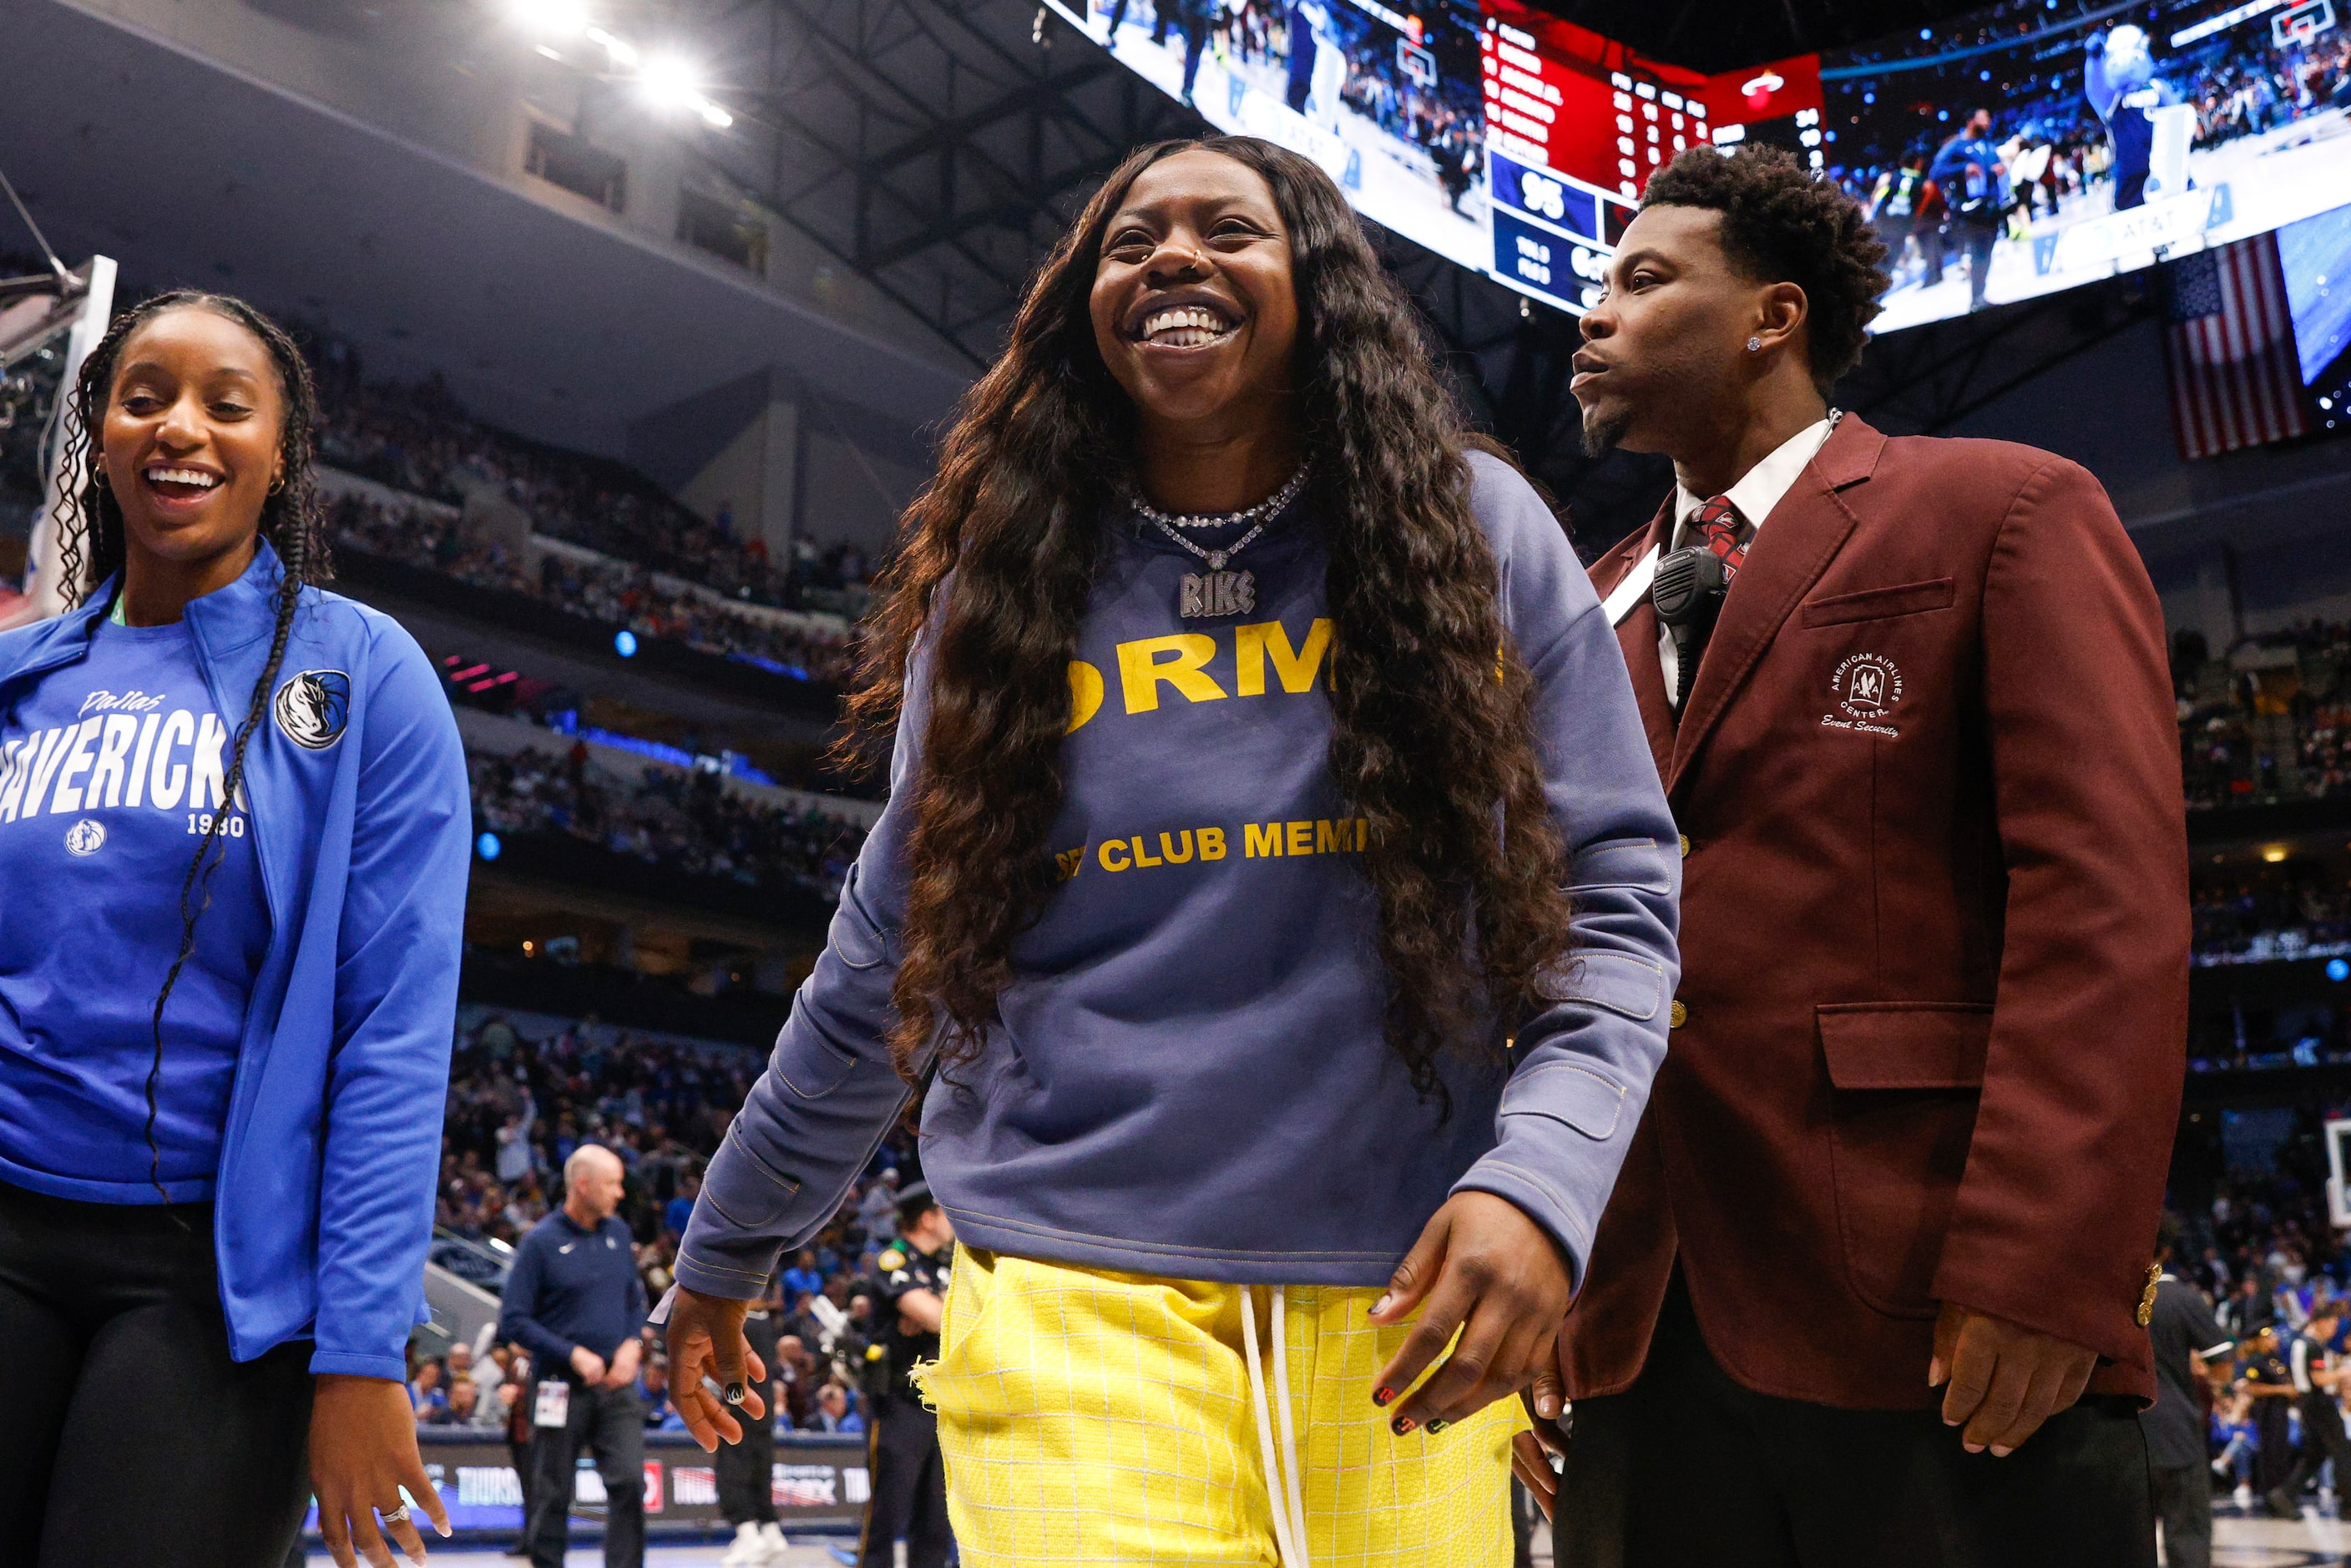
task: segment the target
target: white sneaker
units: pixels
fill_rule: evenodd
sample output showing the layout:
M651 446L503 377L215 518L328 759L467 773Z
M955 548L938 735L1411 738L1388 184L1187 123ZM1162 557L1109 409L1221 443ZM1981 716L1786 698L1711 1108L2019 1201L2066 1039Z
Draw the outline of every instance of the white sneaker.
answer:
M2251 1487L2246 1484L2241 1484L2234 1490L2233 1500L2237 1506L2243 1509L2251 1509L2253 1500Z
M777 1522L770 1521L758 1525L759 1537L766 1554L764 1561L771 1568L779 1568L787 1563L790 1551L789 1545Z
M736 1537L720 1562L720 1568L765 1568L770 1561L769 1550L758 1524L749 1521L737 1525Z

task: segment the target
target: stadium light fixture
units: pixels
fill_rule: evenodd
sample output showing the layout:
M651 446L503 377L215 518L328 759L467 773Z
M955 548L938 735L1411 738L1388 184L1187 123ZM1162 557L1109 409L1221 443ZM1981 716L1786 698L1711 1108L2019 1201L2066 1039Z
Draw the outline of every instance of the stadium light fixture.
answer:
M603 50L609 69L616 74L632 75L647 101L664 110L692 110L709 129L724 131L735 123L732 113L701 91L694 66L679 56L663 54L647 57L638 47L607 28L591 23L580 0L507 0L517 21L538 33L563 37L580 37ZM538 55L559 63L565 57L543 42L536 46Z
M589 19L578 0L515 0L515 14L524 25L537 31L564 37L575 36L589 28Z
M610 62L615 68L635 68L642 59L641 52L632 45L600 26L590 26L584 31L587 38L605 50Z
M639 74L639 81L647 98L657 106L667 109L689 108L700 96L691 70L684 61L674 57L661 56L645 59Z
M700 91L693 68L684 60L669 55L646 59L639 73L639 80L648 99L664 110L690 110L713 129L725 130L733 124L733 115Z

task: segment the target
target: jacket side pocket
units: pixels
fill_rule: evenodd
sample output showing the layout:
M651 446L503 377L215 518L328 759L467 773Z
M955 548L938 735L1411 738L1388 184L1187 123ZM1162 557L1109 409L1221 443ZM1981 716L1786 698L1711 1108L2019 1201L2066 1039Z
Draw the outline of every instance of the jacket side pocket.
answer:
M1926 1320L1938 1312L1931 1290L1967 1158L1982 1086L1991 1019L1990 1004L1896 1002L1823 1005L1815 1010L1830 1093L1829 1134L1835 1204L1850 1286L1862 1301L1891 1316Z

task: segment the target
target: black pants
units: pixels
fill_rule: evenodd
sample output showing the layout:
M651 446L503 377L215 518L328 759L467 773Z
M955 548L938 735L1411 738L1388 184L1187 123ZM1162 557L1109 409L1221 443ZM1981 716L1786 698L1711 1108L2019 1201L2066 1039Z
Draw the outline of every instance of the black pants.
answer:
M2284 1491L2297 1498L2306 1485L2315 1480L2327 1459L2334 1459L2337 1494L2351 1493L2351 1436L2346 1434L2341 1412L2331 1396L2322 1391L2298 1396L2295 1401L2303 1421L2303 1445L2296 1464L2283 1484Z
M2288 1398L2281 1394L2254 1397L2252 1407L2259 1443L2255 1465L2255 1490L2264 1494L2283 1485L2293 1473L2296 1464L2291 1443L2291 1414Z
M1983 305L1994 249L2001 232L1996 222L1962 221L1954 222L1951 231L1968 257L1971 308Z
M874 1426L868 1440L872 1490L860 1552L861 1568L893 1568L894 1540L903 1535L907 1542L906 1568L944 1568L952 1542L946 1501L944 1461L938 1445L936 1415L914 1400L893 1397L876 1401Z
M217 1285L211 1205L134 1206L69 1202L0 1184L0 1564L12 1568L280 1568L309 1497L307 1450L312 1396L309 1341L289 1342L248 1363L233 1362Z
M1940 225L1928 225L1913 231L1919 244L1923 267L1922 287L1932 287L1942 282L1944 274L1945 237Z
M1579 1401L1560 1494L1557 1562L1566 1568L2153 1568L2155 1551L2146 1445L2135 1410L2126 1399L2088 1399L2054 1416L2009 1458L1967 1454L1938 1410L1853 1411L1764 1396L1738 1385L1711 1357L1677 1276L1641 1377L1624 1394Z
M566 1378L571 1384L567 1423L563 1427L535 1427L531 1446L532 1480L528 1491L525 1539L534 1568L562 1568L569 1533L569 1517L575 1492L577 1462L583 1449L592 1451L606 1494L604 1559L607 1568L643 1568L644 1547L643 1488L644 1425L643 1405L633 1386L613 1389L593 1388ZM538 1382L531 1388L531 1410L537 1410Z
M2213 1530L2212 1492L2213 1475L2208 1464L2180 1468L2153 1468L2150 1471L2156 1511L2162 1525L2166 1568L2211 1568L2211 1544Z
M772 1497L776 1385L770 1384L758 1388L767 1402L767 1416L757 1420L739 1411L736 1412L745 1433L739 1444L720 1443L715 1460L719 1505L727 1524L777 1521Z

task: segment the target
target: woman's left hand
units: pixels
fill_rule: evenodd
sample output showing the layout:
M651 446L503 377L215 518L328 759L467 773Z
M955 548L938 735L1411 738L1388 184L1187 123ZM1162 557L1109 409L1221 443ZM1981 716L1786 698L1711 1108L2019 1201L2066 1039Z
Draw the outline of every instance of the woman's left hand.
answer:
M1558 1416L1563 1394L1556 1364L1556 1335L1573 1295L1566 1262L1551 1237L1513 1203L1490 1194L1470 1191L1455 1195L1437 1211L1392 1277L1389 1291L1370 1314L1375 1326L1393 1326L1420 1312L1414 1332L1375 1381L1374 1403L1387 1407L1443 1353L1458 1330L1459 1343L1390 1420L1397 1437L1424 1427L1433 1433L1499 1399L1531 1388L1533 1409L1546 1421Z
M322 1538L340 1568L356 1568L360 1555L377 1568L393 1568L393 1558L376 1522L376 1512L395 1513L402 1507L403 1487L413 1508L428 1514L442 1537L452 1534L444 1506L422 1463L415 1435L415 1415L405 1385L391 1379L323 1374L317 1375L308 1453ZM423 1564L426 1554L415 1525L404 1518L385 1527L412 1563Z

